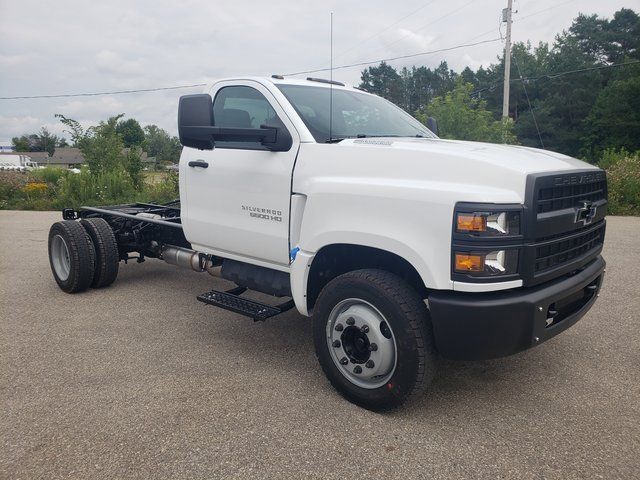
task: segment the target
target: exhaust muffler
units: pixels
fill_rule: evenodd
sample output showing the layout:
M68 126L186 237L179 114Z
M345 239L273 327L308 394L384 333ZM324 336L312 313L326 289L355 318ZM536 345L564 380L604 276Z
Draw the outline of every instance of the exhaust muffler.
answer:
M169 245L165 245L162 249L162 259L166 262L170 264L186 268L189 268L197 272L202 272L206 270L207 262L206 256L196 251L180 247Z

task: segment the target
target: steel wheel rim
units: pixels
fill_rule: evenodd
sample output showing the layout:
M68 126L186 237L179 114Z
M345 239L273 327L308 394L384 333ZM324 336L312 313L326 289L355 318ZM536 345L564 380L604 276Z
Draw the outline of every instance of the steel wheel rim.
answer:
M344 377L352 383L362 388L371 389L379 388L388 382L395 371L397 360L397 349L394 334L385 317L378 309L368 302L362 299L350 298L340 302L331 310L326 327L326 337L328 349L336 367Z
M65 241L61 235L55 235L52 240L51 249L51 257L54 270L60 280L65 281L68 279L70 273L71 265L69 250Z

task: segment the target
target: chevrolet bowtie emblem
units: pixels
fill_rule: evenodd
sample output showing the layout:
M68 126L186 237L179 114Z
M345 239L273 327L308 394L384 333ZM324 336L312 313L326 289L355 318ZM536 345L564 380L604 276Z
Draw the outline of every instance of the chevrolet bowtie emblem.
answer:
M593 202L589 201L582 201L576 211L575 223L579 223L582 222L584 226L589 225L596 216L597 206L593 205Z

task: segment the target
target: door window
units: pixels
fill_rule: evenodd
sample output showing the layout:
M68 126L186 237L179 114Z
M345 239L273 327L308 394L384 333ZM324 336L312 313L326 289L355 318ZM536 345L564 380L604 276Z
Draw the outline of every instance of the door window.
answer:
M256 89L246 86L230 86L221 88L216 94L213 105L214 126L219 127L258 129L262 126L270 126L285 129L284 125L267 99ZM258 142L216 142L216 148L232 148L266 150L266 148Z

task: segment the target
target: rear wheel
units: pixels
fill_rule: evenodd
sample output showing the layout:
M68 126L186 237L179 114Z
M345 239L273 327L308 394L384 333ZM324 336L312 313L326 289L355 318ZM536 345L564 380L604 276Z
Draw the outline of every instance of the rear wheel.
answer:
M82 226L77 221L66 220L54 223L50 229L48 241L48 249L50 264L54 278L61 289L68 293L74 293L84 291L90 286L93 279L95 268L95 251L91 239Z
M436 356L427 309L419 295L405 282L394 274L379 270L359 270L337 277L324 287L315 305L314 322L314 342L318 359L331 384L347 399L365 408L378 411L391 409L400 405L411 397L421 393L431 381L435 368Z
M103 218L89 218L80 220L81 224L90 236L95 249L95 270L91 286L94 288L100 288L105 287L113 283L118 275L119 265L119 255L117 243L114 233L109 224Z

